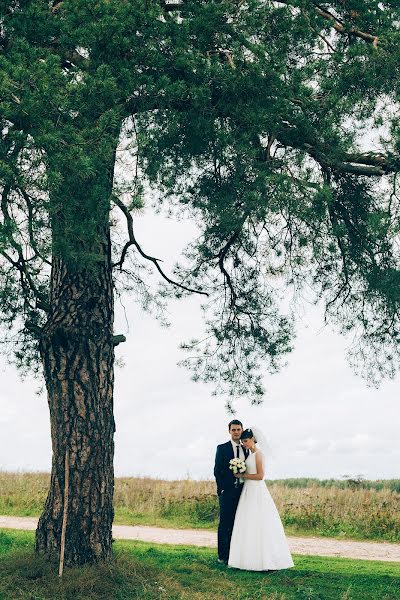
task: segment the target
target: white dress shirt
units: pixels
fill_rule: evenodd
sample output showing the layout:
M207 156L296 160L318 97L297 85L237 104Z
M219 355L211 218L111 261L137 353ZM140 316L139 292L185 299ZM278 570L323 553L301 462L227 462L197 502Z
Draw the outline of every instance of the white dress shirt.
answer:
M232 445L234 454L234 458L238 457L237 456L237 451L236 449L238 445L239 445L239 458L244 461L245 461L245 457L244 453L243 448L241 445L241 444L238 444L232 440L231 441Z

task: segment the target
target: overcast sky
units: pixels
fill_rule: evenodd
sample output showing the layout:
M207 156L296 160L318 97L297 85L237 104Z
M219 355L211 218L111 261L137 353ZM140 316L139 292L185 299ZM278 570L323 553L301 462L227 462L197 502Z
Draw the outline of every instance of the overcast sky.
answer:
M346 341L323 324L321 310L310 306L297 326L296 350L288 357L289 365L277 375L266 377L267 396L262 406L252 408L245 399L236 403L237 415L246 426L257 425L269 436L273 456L269 457L267 478L311 476L324 478L360 475L369 478L398 478L400 461L399 428L399 380L385 382L379 390L369 389L364 381L354 375L346 362ZM163 328L129 299L124 301L129 329L121 306L117 304L115 332L127 334L127 342L118 346L116 355L123 358L125 366L116 368L115 406L116 424L116 447L115 466L117 475L146 475L164 478L211 478L216 444L227 440L227 424L231 417L225 410L224 400L211 396L211 387L191 382L189 372L175 365L182 355L178 344L201 331L201 316L198 299L193 298L171 303L169 317L172 324L168 329ZM48 409L45 395L35 395L38 384L29 378L22 383L14 368L8 365L4 357L0 361L1 384L0 399L0 468L8 470L51 470L51 447ZM145 251L165 259L164 268L169 269L178 257L181 248L194 232L192 224L183 221L178 223L149 213L135 217L135 232Z

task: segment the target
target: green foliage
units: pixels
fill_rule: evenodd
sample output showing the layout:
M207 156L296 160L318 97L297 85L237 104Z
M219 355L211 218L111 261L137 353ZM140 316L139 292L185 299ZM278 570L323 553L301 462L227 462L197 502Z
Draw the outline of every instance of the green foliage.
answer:
M52 6L39 0L5 1L0 2L0 180L2 195L0 236L2 321L7 326L15 320L21 344L37 352L31 323L39 327L46 318L40 308L49 298L49 265L55 257L67 262L71 268L95 270L104 250L102 245L116 196L134 210L143 204L144 189L153 191L156 210L165 204L172 213L186 212L199 224L199 238L194 240L176 274L182 286L206 292L206 341L185 343L191 354L184 363L192 369L194 378L214 382L216 391L227 394L229 407L234 396L247 395L256 403L263 397L262 370L276 371L292 347L295 315L291 304L308 288L325 303L327 316L344 332L357 332L353 364L375 381L395 372L399 356L399 259L396 245L400 206L395 182L400 165L400 129L398 115L400 91L400 8L397 2L333 0L320 5L312 0L263 1L186 0L174 7L157 0L65 0ZM144 256L132 251L115 274L117 288L136 291L147 306L161 307L165 291L155 299L149 290ZM125 241L113 236L113 252L117 263ZM118 171L117 148L119 143L126 148Z

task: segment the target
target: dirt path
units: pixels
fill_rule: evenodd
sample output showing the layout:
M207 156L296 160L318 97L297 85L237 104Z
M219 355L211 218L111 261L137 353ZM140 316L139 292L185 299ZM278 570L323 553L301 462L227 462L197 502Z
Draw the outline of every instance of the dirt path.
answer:
M400 562L400 544L335 540L331 538L299 537L288 537L291 551L296 554L337 557L370 560ZM186 529L171 529L142 526L113 525L113 535L115 539L137 540L162 544L189 545L208 547L216 547L216 533L202 530ZM0 516L0 528L4 528L28 530L35 530L37 523L37 518L28 517Z

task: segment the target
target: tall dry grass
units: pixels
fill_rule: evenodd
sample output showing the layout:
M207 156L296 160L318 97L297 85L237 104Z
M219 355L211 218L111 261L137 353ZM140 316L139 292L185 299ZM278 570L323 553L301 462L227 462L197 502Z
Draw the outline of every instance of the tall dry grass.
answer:
M347 487L349 488L324 487L314 484L306 488L291 488L281 484L271 484L269 488L284 522L285 526L304 532L314 532L318 535L351 537L369 539L382 539L395 542L400 540L400 493L385 489L378 490L374 489Z
M5 515L33 516L39 515L43 507L49 486L50 476L48 473L13 473L0 471L0 514Z
M375 482L345 483L341 481L335 485L331 480L329 485L317 480L308 480L308 487L294 485L292 480L267 483L279 511L287 532L349 538L400 541L400 496L393 481L376 489ZM190 527L215 528L218 521L218 506L214 481L196 481L188 480L170 481L146 478L116 478L114 502L117 523L157 525L175 527ZM49 483L49 475L44 473L10 473L0 472L0 514L19 515L38 515L44 503Z

